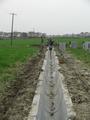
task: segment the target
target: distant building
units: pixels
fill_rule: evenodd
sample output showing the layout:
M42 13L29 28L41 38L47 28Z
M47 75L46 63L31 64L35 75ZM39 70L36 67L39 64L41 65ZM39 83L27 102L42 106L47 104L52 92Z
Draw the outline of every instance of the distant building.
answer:
M3 38L4 36L4 32L0 32L0 38Z
M20 37L23 38L27 38L28 36L26 32L24 32L20 34Z
M14 32L13 35L14 38L20 38L21 36L21 32Z
M13 32L13 38L28 38L37 37L41 37L42 35L45 36L47 35L45 33L35 32L28 32L30 33L22 32ZM0 38L10 38L11 36L11 32L0 32Z
M81 32L80 35L80 37L90 37L90 33L88 32Z
M33 37L41 37L42 35L45 36L47 35L45 33L35 32L30 32L26 34L28 35L27 36L32 38Z
M3 33L3 38L10 38L11 37L11 33L9 32L10 33L4 32Z

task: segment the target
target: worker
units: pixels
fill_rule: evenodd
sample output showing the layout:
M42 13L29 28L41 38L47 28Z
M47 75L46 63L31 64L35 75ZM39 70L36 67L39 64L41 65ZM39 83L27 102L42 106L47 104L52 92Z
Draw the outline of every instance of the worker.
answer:
M49 50L52 50L53 44L53 40L50 38L49 37L48 44Z

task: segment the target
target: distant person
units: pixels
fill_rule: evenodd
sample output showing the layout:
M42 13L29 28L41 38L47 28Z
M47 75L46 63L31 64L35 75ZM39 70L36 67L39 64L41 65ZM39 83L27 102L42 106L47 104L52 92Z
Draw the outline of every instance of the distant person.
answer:
M49 38L48 43L49 50L52 51L54 41L53 43L53 40L50 38Z
M44 42L44 38L45 37L41 36L41 44L45 43Z
M69 48L71 48L71 41L69 41Z
M44 46L44 36L42 34L41 39L41 50L43 50Z

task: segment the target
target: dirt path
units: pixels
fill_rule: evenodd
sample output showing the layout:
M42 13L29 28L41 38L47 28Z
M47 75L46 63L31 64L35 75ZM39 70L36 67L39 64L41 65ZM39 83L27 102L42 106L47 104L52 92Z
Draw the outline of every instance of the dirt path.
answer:
M66 53L61 54L61 52L59 52L58 55L59 56L59 60L61 68L60 72L62 72L65 77L65 82L69 91L69 92L71 96L75 111L76 111L76 120L90 120L90 69L86 68L84 64L80 61L79 60L75 60L70 54Z
M27 117L31 107L30 107L32 103L33 98L35 91L38 80L39 74L40 73L43 60L43 58L44 56L40 54L37 58L30 59L28 63L24 65L20 72L17 74L17 78L16 79L6 91L5 96L4 94L3 98L0 98L0 120L26 120Z

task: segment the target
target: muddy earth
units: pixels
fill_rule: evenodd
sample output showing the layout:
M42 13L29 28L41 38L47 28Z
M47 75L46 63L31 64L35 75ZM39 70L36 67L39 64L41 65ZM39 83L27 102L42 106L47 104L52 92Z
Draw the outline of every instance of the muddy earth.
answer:
M32 102L35 92L38 81L38 78L41 71L41 67L43 62L44 54L43 52L41 53L36 57L29 60L26 64L22 66L21 70L18 73L17 71L16 79L15 81L10 83L10 86L8 86L4 94L0 99L0 120L26 120L28 116L29 112L30 111Z
M72 56L70 53L64 52L59 51L58 54L58 56L61 68L60 71L65 77L65 81L64 81L69 91L74 107L74 109L76 113L76 120L90 120L90 68L87 68L84 63L83 63Z

